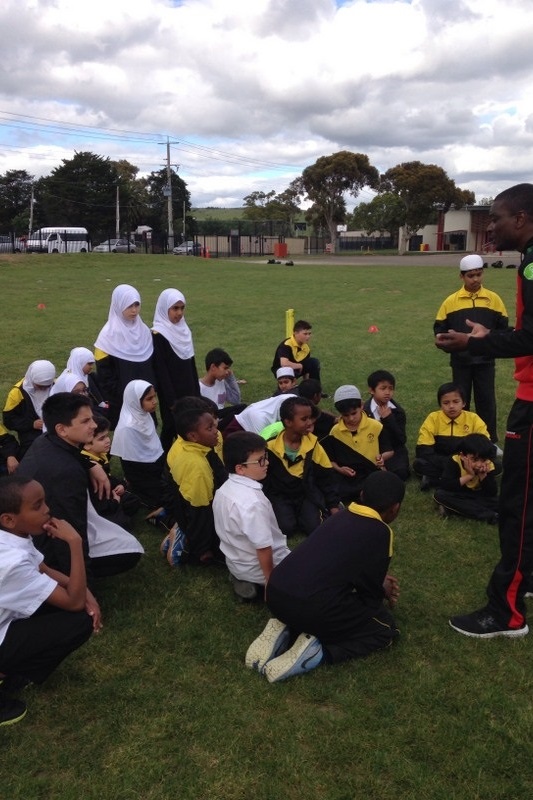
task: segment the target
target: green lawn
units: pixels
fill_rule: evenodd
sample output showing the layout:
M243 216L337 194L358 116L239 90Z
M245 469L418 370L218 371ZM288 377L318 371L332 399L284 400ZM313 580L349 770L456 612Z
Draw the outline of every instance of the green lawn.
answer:
M448 615L478 608L484 602L484 588L498 552L496 529L482 524L439 519L429 498L411 481L401 513L395 524L395 555L391 571L399 577L402 593L396 616L403 635L393 649L363 661L322 668L286 683L272 685L243 667L244 653L268 618L265 608L237 604L224 569L170 569L158 552L160 537L140 521L137 530L147 552L141 564L131 573L103 582L98 593L105 615L105 630L66 662L42 688L26 690L29 713L21 724L2 731L1 796L11 800L297 800L529 800L533 791L532 635L521 640L476 641L457 635L447 625ZM436 387L451 376L446 356L433 346L432 323L441 300L458 286L458 269L424 266L406 258L406 266L373 266L330 265L294 266L159 256L94 255L0 257L3 309L0 325L2 347L1 396L35 358L49 358L62 370L71 346L91 346L107 314L112 287L121 282L133 283L143 296L143 317L150 325L157 295L167 286L177 286L187 296L187 319L193 331L198 361L215 345L231 353L237 376L248 379L243 400L253 401L273 392L273 379L269 369L274 348L283 337L285 309L313 322L312 352L322 360L324 389L331 393L341 383L355 383L364 391L366 375L375 368L389 368L397 376L397 398L407 410L411 452L421 420L436 406ZM513 397L512 362L498 363L500 434ZM486 284L500 293L513 313L515 271L488 269Z

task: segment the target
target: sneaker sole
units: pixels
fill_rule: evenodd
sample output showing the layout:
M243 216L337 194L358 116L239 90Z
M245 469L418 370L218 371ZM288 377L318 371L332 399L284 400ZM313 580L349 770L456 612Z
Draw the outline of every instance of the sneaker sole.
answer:
M288 644L289 634L289 630L287 626L279 620L274 618L269 621L261 634L249 647L245 659L245 664L247 668L262 671L266 663L281 653L281 648L284 644Z
M270 683L280 681L292 676L302 674L315 668L317 664L316 660L318 653L322 659L322 647L319 641L314 637L310 637L304 633L299 636L300 642L297 641L289 651L277 658L268 662L262 672ZM309 651L306 657L298 666L298 672L293 673L295 666L299 662L303 655L307 650ZM312 661L312 665L308 670L307 665Z
M473 638L478 638L487 639L500 637L515 638L520 638L526 636L529 632L528 626L526 625L518 629L506 629L498 631L483 633L476 633L467 631L456 626L449 620L449 624L452 629L466 636Z

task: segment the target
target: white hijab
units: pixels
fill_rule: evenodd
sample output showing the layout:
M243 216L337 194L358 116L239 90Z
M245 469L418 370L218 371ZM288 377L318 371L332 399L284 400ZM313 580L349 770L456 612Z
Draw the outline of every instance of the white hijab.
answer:
M30 398L38 418L42 418L42 406L50 393L52 384L56 374L55 366L49 361L45 360L36 360L30 364L28 368L22 384L22 387Z
M95 356L88 348L82 347L76 347L71 350L65 370L78 376L79 381L83 381L87 387L88 385L88 375L84 373L84 367L89 363L95 364Z
M118 423L114 433L110 452L128 461L144 463L153 463L164 453L151 415L142 409L141 398L151 384L143 380L133 380L126 385L123 397L123 402Z
M60 392L64 392L71 393L77 384L81 383L85 386L87 385L80 376L66 370L58 377L58 378L51 388L50 391L50 397ZM88 404L89 400L87 400Z
M107 323L102 328L95 343L96 347L108 354L124 360L136 362L145 362L150 358L153 352L153 345L151 332L139 315L133 320L126 320L123 316L123 311L134 303L140 301L140 295L134 287L126 284L120 284L113 290Z
M157 300L153 323L153 330L164 336L169 342L173 350L179 358L185 360L194 357L194 350L191 332L183 316L178 323L172 323L169 318L168 312L171 307L178 302L187 303L184 296L178 289L170 288L163 291Z
M77 383L82 382L88 388L88 377L83 371L83 367L90 362L94 363L94 355L88 348L80 347L72 349L66 367L57 379L51 390L50 395L56 394L59 392L71 392L74 387Z

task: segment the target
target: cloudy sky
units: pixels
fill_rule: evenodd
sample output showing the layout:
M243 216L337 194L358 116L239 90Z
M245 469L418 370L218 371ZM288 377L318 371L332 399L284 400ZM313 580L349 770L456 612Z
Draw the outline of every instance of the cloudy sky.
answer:
M473 189L478 200L517 182L533 180L533 15L529 0L173 0L0 0L0 175L10 169L24 169L39 178L78 150L131 161L143 174L160 168L165 161L167 136L171 143L171 160L190 189L194 206L241 206L243 197L254 190L280 191L319 157L343 149L364 153L381 172L403 161L417 160L442 166L461 188ZM371 193L363 190L360 200L370 200Z

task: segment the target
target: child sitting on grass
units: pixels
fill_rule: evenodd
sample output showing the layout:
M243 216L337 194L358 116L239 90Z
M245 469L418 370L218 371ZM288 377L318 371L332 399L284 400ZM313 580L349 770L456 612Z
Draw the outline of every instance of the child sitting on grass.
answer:
M383 426L389 437L390 443L394 453L387 461L386 465L387 471L394 472L403 480L407 480L410 476L409 457L406 445L406 415L404 410L397 402L393 400L396 383L394 375L386 370L376 370L369 375L367 381L369 391L371 396L363 405L364 412L371 418L378 420Z
M133 527L133 517L140 507L140 501L136 496L126 489L124 482L111 474L110 461L108 455L111 447L110 426L109 420L104 416L92 413L96 427L92 439L85 444L82 454L88 456L92 462L100 464L110 479L111 487L111 495L108 499L104 494L100 499L96 491L91 491L91 501L98 514L105 517L126 530L131 532Z
M267 477L268 455L265 442L260 435L247 432L238 432L228 436L223 445L223 456L224 464L229 473L228 480L216 491L213 502L215 528L220 541L220 548L225 556L236 595L244 600L262 599L265 585L273 568L290 552L286 543L286 537L281 533L270 501L265 497L261 482Z
M279 367L276 373L277 388L272 396L277 396L281 394L291 393L292 394L299 394L297 380L294 371L292 367Z
M154 518L162 511L162 505L164 456L163 449L154 424L153 415L157 406L157 397L153 385L143 380L135 380L128 383L124 391L123 404L111 447L111 454L120 456L123 472L131 490L150 511L149 517Z
M11 476L0 479L0 726L19 722L26 715L26 705L14 696L29 683L41 684L68 655L87 641L93 631L98 632L102 626L100 609L96 600L87 588L82 539L68 522L51 517L41 483L32 479ZM68 576L46 566L41 555L34 546L32 537L44 532L50 537L64 541L70 551L70 572Z
M434 494L434 501L439 504L439 510L442 516L446 516L449 512L491 524L498 524L498 491L495 475L495 467L492 460L495 456L496 447L488 438L480 434L470 434L461 438L457 454L448 458L443 470L439 485Z
M441 385L437 392L437 399L440 409L429 414L421 426L416 446L413 470L421 479L420 490L426 491L433 486L438 486L441 476L450 456L456 453L463 437L469 434L478 433L490 439L487 427L482 419L476 413L465 410L464 390L456 383L448 382Z
M343 385L336 390L334 396L334 404L341 417L340 421L333 426L329 434L321 442L330 459L337 476L337 485L342 501L346 503L357 501L361 486L366 477L377 470L387 469L386 463L394 454L387 434L382 424L376 420L367 416L363 410L360 390L355 385Z
M215 450L219 443L217 419L207 405L199 400L193 405L186 404L176 411L175 420L178 435L167 456L167 463L171 478L171 501L166 498L166 504L177 524L171 532L169 540L161 547L171 564L188 562L208 566L216 562L219 551L219 544L214 525L212 503L215 491L228 476ZM178 559L174 557L173 547L181 547L179 533L185 536L185 549Z
M299 531L307 535L321 522L322 518L338 511L340 499L336 489L335 476L329 459L317 438L312 432L315 414L315 408L309 399L289 395L282 403L279 412L284 428L277 436L267 442L269 460L267 476L265 482L265 493L272 504L279 527L287 537Z
M205 362L206 372L199 380L199 388L201 396L215 402L219 411L218 416L221 431L231 422L236 414L241 412L247 405L240 402L240 390L231 370L232 360L228 353L220 348L216 348L206 353ZM226 403L230 402L230 397L237 402L227 406Z

